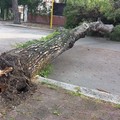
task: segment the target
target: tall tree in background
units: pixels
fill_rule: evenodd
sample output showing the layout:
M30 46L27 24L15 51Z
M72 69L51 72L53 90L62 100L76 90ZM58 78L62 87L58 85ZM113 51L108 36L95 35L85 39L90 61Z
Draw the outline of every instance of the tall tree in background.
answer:
M0 16L1 20L5 20L9 19L9 9L11 8L12 4L11 0L0 0Z
M12 0L12 7L14 18L14 24L20 24L20 17L18 9L18 0Z

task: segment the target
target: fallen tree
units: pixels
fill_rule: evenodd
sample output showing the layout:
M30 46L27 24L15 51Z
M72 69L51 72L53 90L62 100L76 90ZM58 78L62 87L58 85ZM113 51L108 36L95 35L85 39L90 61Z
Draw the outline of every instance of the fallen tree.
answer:
M84 23L81 25L71 30L67 30L63 28L61 28L57 30L57 34L53 36L48 40L44 41L40 41L24 48L20 48L14 49L5 53L1 54L0 59L0 91L2 98L6 99L4 100L16 101L16 98L19 98L21 94L23 94L32 89L33 83L31 80L37 73L45 67L45 65L49 63L53 60L59 55L63 53L65 51L73 47L74 43L79 39L85 37L86 33L88 30L92 31L96 31L104 33L108 33L112 31L113 27L112 25L106 25L101 22L102 21L98 21L96 22L88 23Z

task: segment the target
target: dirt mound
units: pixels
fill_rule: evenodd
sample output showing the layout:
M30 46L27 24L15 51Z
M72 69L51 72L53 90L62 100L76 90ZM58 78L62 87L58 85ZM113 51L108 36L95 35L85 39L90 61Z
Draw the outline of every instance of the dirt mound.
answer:
M26 99L28 95L32 93L36 88L36 87L31 81L29 77L27 77L25 71L20 66L20 62L18 65L18 63L20 59L19 57L14 55L8 54L7 53L7 57L5 53L1 55L0 60L0 69L3 73L0 78L0 94L2 98L3 103L7 105L8 106L14 106L20 104L20 102L24 99Z

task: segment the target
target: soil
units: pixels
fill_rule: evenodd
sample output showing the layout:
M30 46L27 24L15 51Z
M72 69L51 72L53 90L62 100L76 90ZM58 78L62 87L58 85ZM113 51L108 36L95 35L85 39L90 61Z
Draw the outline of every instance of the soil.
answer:
M6 107L10 107L15 106L21 103L21 101L31 94L36 88L36 84L35 86L31 81L29 77L25 76L25 74L22 67L18 63L18 62L20 58L17 55L17 57L14 55L3 53L0 57L0 70L10 69L9 68L9 67L13 68L13 70L6 74L6 73L1 76L0 79L0 96L2 99L2 105L3 103ZM27 71L26 72L27 74Z
M32 96L27 98L27 100L23 101L22 102L19 106L15 107L12 109L6 109L1 103L0 106L0 120L120 120L120 110L119 105L115 105L101 101L88 98L82 95L83 96L77 96L69 91L64 90L55 86L49 85L43 85L39 84L35 92Z

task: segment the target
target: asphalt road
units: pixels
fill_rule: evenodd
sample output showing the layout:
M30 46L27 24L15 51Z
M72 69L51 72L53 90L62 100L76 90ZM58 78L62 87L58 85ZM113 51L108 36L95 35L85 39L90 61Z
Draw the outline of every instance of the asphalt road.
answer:
M53 71L49 78L57 80L62 82L66 82L71 84L78 85L84 87L90 88L91 89L95 89L106 92L118 95L120 95L120 42L115 42L109 41L103 38L88 37L78 40L73 48L67 51L58 57L53 63Z
M37 39L45 36L51 33L53 31L45 30L32 29L28 28L17 27L2 25L4 24L0 24L0 53L1 53L14 48L16 43L22 43L26 41L32 40L33 39Z

